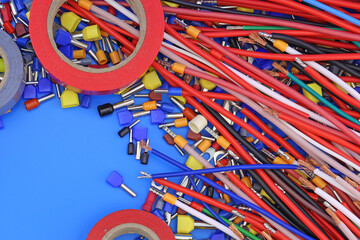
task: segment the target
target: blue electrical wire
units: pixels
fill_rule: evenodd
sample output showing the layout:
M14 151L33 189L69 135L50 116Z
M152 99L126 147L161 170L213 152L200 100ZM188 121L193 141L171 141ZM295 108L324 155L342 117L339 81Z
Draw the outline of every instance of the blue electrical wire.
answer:
M215 212L206 202L201 201L201 202L206 209L221 223L225 226L228 226L228 224L217 214ZM189 176L189 180L191 184L196 192L200 193L199 189L198 189L196 184L195 183L193 179L193 177Z
M162 178L166 178L183 176L192 175L197 175L209 173L223 172L235 170L246 170L267 169L289 169L296 170L301 169L301 167L296 165L284 164L256 164L252 165L242 165L230 166L214 168L203 169L178 172L164 173L151 174L152 179Z
M360 20L357 19L342 12L331 7L327 5L322 3L315 0L302 0L302 1L310 4L321 9L339 17L352 23L358 26L360 26Z
M252 203L244 199L232 192L228 190L216 183L205 177L199 174L198 178L204 182L208 183L211 186L217 189L231 197L235 199L241 203L251 208L261 214L262 214L280 225L285 228L302 238L308 240L315 240L315 239L302 232L279 219L263 209ZM152 148L149 152L176 166L184 170L191 170L191 169L168 156Z

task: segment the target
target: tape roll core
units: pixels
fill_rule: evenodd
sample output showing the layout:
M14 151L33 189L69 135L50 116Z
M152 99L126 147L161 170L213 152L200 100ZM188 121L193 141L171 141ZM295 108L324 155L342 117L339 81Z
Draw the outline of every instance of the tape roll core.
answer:
M156 234L156 233L149 228L139 224L133 223L126 223L121 225L117 226L106 233L102 240L113 240L118 237L124 234L132 233L136 233L140 235L145 237L150 240L160 240L160 239Z
M34 0L31 11L30 19L30 33L34 49L40 61L56 82L72 90L86 94L98 95L114 93L130 85L148 69L159 51L161 45L164 32L164 24L163 13L160 1L156 0L152 1L142 0L128 0L128 2L138 17L140 22L140 37L133 53L123 62L115 66L103 69L97 69L87 68L73 63L62 54L57 48L53 36L53 25L54 19L59 8L67 0ZM47 33L46 35L41 33Z
M87 240L112 240L119 236L123 234L130 233L136 233L140 235L144 236L150 240L175 240L175 237L171 230L171 228L164 223L161 219L150 213L140 210L130 209L128 210L123 210L111 213L100 220L91 230L86 239Z

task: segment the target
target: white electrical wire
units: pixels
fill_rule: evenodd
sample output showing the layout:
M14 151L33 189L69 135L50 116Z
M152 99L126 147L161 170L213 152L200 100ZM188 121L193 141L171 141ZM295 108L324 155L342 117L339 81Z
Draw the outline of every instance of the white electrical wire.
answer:
M332 205L332 206L340 211L347 217L355 224L358 226L360 226L360 219L356 216L349 210L340 203L335 199L320 188L316 187L314 193L321 197Z
M246 200L258 206L260 206L254 202L250 197L243 192L235 185L225 176L221 173L213 173L213 174L236 194ZM184 146L184 150L189 153L188 154L193 156L195 158L206 168L215 168L210 163L206 161L203 157L187 144ZM296 240L300 239L291 232L277 223L265 216L261 214L261 216L274 226L276 228L286 235L288 238Z
M354 197L352 193L351 193L339 183L332 177L328 175L324 172L319 169L316 169L312 172L314 172L314 174L318 176L327 182L339 189L347 194L352 195L350 196Z
M360 177L352 172L347 168L340 164L329 156L308 142L294 131L294 128L286 122L277 118L271 114L267 112L260 106L256 103L250 99L226 87L222 87L224 90L233 95L248 105L265 118L272 122L276 126L281 130L288 136L298 145L303 149L312 157L320 163L325 164L327 163L346 175L351 179L360 184Z
M235 239L240 240L241 240L238 236L237 237L233 231L232 231L227 227L213 219L198 211L183 203L178 200L176 200L175 205L181 209L182 209L192 215L213 226Z
M259 90L269 95L276 100L280 99L288 105L292 107L308 114L313 119L329 126L336 128L332 123L325 118L295 103L263 85L259 83L253 79L229 66L225 64L223 64L240 77ZM187 51L184 51L172 45L163 42L163 45L182 53L199 61L215 69L215 70L228 77L228 76L212 64L200 56L195 53L179 41L173 37L166 33L164 33L164 38L169 41ZM92 11L97 13L107 20L121 27L135 36L139 37L140 34L139 31L128 24L124 21L117 18L117 17L110 14L104 10L92 4L91 9ZM116 9L129 18L138 23L139 22L137 16L127 9L116 2L112 0L104 0ZM201 70L199 68L177 56L170 51L161 47L160 52L161 52L175 61L197 70ZM360 137L360 133L354 130L351 130L356 134Z
M294 127L288 123L284 121L285 124L297 134L299 135L307 141L323 151L329 154L343 162L351 166L359 171L360 171L360 167L355 164L337 153L327 148L314 140Z
M341 87L356 99L359 101L360 101L360 94L350 86L346 83L340 78L327 69L322 66L316 62L314 61L303 61L307 64L328 78ZM296 50L289 46L288 46L285 51L286 52L290 54L299 54L301 55L302 53Z
M349 240L358 240L358 239L350 229L341 221L338 225L339 228Z
M137 23L139 23L138 17L133 13L126 8L121 5L117 2L113 0L104 0L108 3L113 7L126 16L132 20ZM182 48L189 52L190 52L196 55L194 52L179 41L167 33L165 31L164 35L164 39L165 39ZM127 23L123 21L125 25Z

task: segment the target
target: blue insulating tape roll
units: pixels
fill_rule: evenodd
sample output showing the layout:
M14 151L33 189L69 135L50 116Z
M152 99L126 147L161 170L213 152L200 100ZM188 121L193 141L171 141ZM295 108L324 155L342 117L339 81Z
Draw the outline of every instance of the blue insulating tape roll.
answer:
M5 65L5 70L4 79L0 85L0 115L1 115L7 112L17 103L21 96L23 92L25 85L25 73L23 59L20 51L17 45L11 37L4 31L0 30L0 56L4 59Z

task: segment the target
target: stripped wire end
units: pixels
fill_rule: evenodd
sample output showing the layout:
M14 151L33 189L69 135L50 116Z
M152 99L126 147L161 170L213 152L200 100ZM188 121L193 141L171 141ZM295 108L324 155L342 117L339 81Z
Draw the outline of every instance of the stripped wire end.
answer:
M302 160L299 160L298 162L300 165L313 172L315 169L315 167L311 165L311 164L306 162Z
M300 177L299 180L303 185L304 187L313 191L317 190L316 189L316 187L308 180L302 177Z
M231 211L233 212L232 213L237 216L243 219L245 219L245 216L241 214L237 211L235 209Z
M279 64L275 62L272 64L272 66L281 72L286 75L288 75L289 71L287 70Z
M149 174L143 171L139 172L143 175L141 176L136 177L139 179L147 178L151 178L153 177Z
M353 201L353 202L356 207L360 210L360 201L356 200Z
M231 223L229 227L230 230L238 237L242 240L245 239L244 235L237 229L233 223Z
M266 69L262 70L269 75L273 77L279 77L280 76L279 72L269 71L271 70Z
M255 42L261 45L261 46L265 46L267 43L264 39L259 36L260 35L254 32L250 34L249 37Z
M307 161L312 165L316 167L320 167L320 165L316 160L312 158L308 158Z
M276 41L272 38L272 34L267 33L263 32L258 32L258 34L261 38L262 37L271 42L272 42Z
M349 184L355 188L358 188L359 186L359 184L358 184L350 179L351 178L345 177L344 180L349 183Z
M264 239L269 240L273 240L273 239L270 234L264 231L262 231L261 234L264 238Z
M285 155L285 151L284 153L281 149L277 149L279 150L276 152L279 156L281 156L287 160L288 162L290 159L290 158L286 153Z
M149 144L148 144L143 140L141 140L140 143L141 148L148 151L151 151L152 149Z
M242 43L242 45L246 44L244 43L255 44L255 41L253 39L241 37L238 37L238 41Z
M307 66L299 57L295 57L295 60L301 67L306 68Z
M269 107L265 107L263 108L264 110L265 111L273 115L274 116L278 117L279 116L279 112L273 109L267 108Z
M328 175L335 179L337 176L337 175L332 172L329 168L323 165L322 167L321 165L321 170L324 172Z
M170 63L167 61L161 60L159 59L157 60L158 64L159 64L164 67L169 68L171 68L171 63Z
M328 208L324 211L326 211L328 213L338 226L341 222L341 221L338 217L334 212L332 209Z
M150 191L154 193L162 198L164 195L165 194L161 191L153 187L152 188L151 186Z
M189 27L184 21L179 19L180 18L175 18L174 21L175 24L183 28L187 29Z

